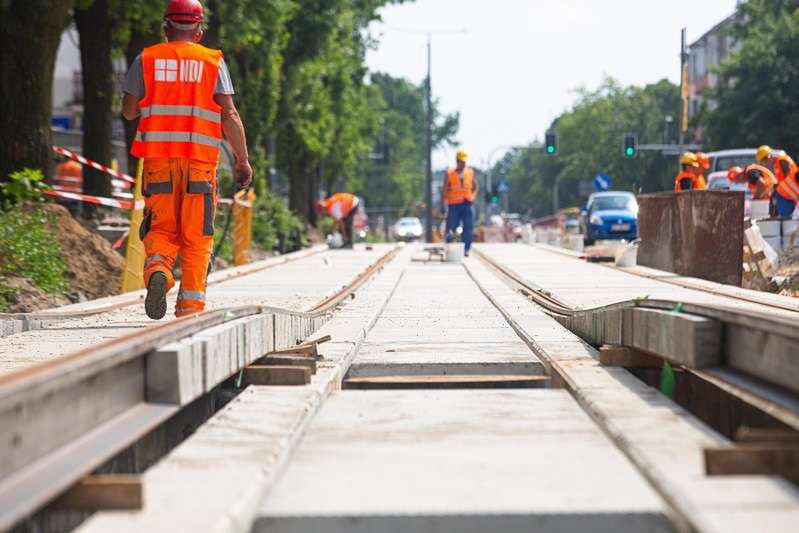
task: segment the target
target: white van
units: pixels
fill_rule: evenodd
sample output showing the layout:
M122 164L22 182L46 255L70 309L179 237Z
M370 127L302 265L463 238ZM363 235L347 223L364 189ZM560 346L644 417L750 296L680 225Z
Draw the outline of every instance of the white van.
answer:
M710 160L710 168L707 178L708 190L722 190L729 189L730 184L727 178L727 173L731 167L736 166L743 168L756 162L755 159L756 149L752 148L748 149L737 149L717 151L708 153Z

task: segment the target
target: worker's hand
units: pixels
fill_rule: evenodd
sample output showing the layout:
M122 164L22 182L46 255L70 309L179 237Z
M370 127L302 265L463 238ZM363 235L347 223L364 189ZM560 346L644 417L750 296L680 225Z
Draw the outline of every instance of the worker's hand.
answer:
M237 176L238 186L240 190L248 189L252 183L253 170L248 160L244 159L237 162L236 169Z

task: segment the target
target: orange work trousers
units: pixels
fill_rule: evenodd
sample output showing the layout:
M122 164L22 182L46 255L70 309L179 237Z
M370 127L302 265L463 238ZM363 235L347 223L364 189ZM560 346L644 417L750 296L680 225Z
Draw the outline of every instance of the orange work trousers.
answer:
M146 254L144 273L144 281L147 286L153 273L162 272L166 275L169 290L175 285L172 270L177 257L181 257L182 275L175 312L178 317L202 311L205 306L206 281L213 243L215 209L217 197L216 164L181 158L152 158L144 160L143 171L143 193L145 197L145 213L141 232Z

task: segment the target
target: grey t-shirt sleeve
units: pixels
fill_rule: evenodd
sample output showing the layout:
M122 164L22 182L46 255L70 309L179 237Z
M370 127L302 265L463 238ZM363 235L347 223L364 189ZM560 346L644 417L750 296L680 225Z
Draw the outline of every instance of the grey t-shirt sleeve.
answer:
M145 83L144 79L141 54L135 58L131 65L125 80L123 87L123 91L141 100L145 95ZM234 89L228 68L223 58L220 62L219 71L215 89L215 94L222 94L231 95L235 94Z
M219 67L219 72L215 90L215 94L220 94L231 95L235 94L234 88L232 82L229 71L224 59L221 59Z
M141 100L145 94L145 87L142 63L142 57L140 53L135 59L131 65L123 86L123 91Z

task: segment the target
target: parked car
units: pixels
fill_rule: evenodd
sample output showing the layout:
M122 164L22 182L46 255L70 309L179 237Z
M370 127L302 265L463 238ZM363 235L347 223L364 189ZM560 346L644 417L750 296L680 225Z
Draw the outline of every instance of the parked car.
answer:
M714 173L719 172L724 172L725 178L728 170L734 166L740 166L742 169L751 164L755 163L755 155L757 150L753 148L747 148L743 149L734 149L711 152L707 153L710 159L710 168L708 177Z
M583 230L584 240L587 245L593 244L596 240L622 239L633 240L637 238L637 222L638 206L636 198L631 192L617 191L593 193L589 198L585 208L581 213L581 226Z
M393 231L397 240L408 242L421 239L424 232L424 228L420 219L416 217L406 217L400 219L395 223Z

